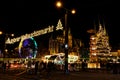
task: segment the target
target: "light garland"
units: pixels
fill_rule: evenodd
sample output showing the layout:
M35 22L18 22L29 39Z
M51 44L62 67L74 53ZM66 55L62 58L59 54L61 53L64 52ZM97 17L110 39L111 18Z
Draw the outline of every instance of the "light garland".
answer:
M54 26L52 25L53 26L49 26L46 28L41 30L35 31L29 34L22 35L19 37L11 39L9 38L4 42L7 44L15 44L13 43L18 42L22 39L25 39L38 36L41 35L49 33L54 31ZM59 19L58 24L55 30L57 31L58 30L63 30L63 27L60 20Z

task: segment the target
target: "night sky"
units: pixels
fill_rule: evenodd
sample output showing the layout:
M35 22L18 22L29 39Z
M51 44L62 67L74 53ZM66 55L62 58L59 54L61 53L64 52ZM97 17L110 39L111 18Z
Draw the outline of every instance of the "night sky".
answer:
M10 0L9 2L3 1L4 2L0 2L0 30L4 32L5 33L14 33L16 37L17 36L22 35L28 33L30 33L36 30L40 30L41 29L50 26L48 25L52 25L56 26L59 19L61 19L64 26L64 18L65 10L56 8L55 3L58 0L31 0L27 1L21 0L12 1ZM114 48L120 48L120 40L119 36L120 34L118 21L119 21L118 15L118 10L119 8L115 1L116 0L61 0L64 4L63 6L68 9L70 10L73 8L77 9L76 10L76 14L74 15L73 15L69 13L68 16L68 25L71 29L71 33L72 33L74 38L78 38L83 40L84 43L86 43L86 47L89 43L89 33L87 33L87 30L92 29L94 29L95 26L97 30L99 21L100 23L105 25L109 37L110 43L110 45Z

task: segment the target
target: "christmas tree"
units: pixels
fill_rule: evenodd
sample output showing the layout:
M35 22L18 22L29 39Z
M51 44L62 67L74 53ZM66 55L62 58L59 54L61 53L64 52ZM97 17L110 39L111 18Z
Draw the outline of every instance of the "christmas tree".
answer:
M104 27L103 29L101 23L99 26L99 29L97 33L96 34L96 47L97 55L107 54L110 53L110 49L111 51L109 44L109 39L105 29Z
M109 54L111 50L111 49L109 45L109 38L107 33L106 32L105 26L104 29L100 23L98 31L93 35L90 37L90 61L98 61L98 56L102 56L109 55Z

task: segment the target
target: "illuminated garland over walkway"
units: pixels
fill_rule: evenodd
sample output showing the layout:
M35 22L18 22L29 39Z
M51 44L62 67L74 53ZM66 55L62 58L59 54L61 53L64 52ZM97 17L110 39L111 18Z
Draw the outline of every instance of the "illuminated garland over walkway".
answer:
M22 39L25 39L38 36L41 35L49 33L54 31L54 26L49 26L46 28L41 30L35 31L29 34L21 35L20 37L14 38L12 39L8 38L5 43L8 44L12 44L16 42L18 42ZM63 30L63 27L61 21L59 20L56 28L56 32L58 30Z

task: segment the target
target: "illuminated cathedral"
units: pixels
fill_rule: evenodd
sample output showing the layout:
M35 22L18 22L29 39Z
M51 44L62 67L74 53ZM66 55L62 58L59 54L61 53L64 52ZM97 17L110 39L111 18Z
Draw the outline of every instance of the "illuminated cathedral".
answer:
M51 38L50 36L49 43L49 51L51 55L54 54L60 53L64 53L64 48L65 50L64 46L65 48L64 42L65 44L65 30L63 30L62 29L61 34L57 35L54 39L52 34ZM76 55L78 55L77 50L75 51L72 50L76 47L73 46L75 40L73 39L70 28L69 27L68 34L68 42L69 50L69 54ZM62 26L61 20L60 22L59 20L58 25Z

